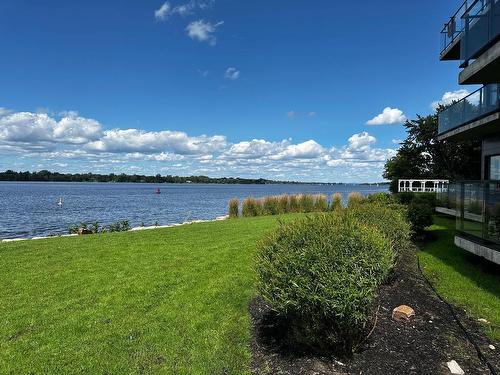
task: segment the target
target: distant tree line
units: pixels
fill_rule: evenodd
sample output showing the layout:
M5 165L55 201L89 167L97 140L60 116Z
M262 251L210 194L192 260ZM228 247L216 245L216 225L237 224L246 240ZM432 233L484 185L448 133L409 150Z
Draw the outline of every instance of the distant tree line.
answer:
M35 181L58 182L107 182L154 183L206 183L229 184L269 184L286 183L283 181L277 181L259 178L260 179L237 178L228 178L224 177L220 178L213 178L205 176L193 176L185 177L168 175L164 176L158 174L154 176L119 174L112 174L76 173L76 174L52 172L45 170L34 172L24 171L26 172L17 172L12 170L8 170L4 172L0 172L0 181ZM289 184L295 182L285 182Z

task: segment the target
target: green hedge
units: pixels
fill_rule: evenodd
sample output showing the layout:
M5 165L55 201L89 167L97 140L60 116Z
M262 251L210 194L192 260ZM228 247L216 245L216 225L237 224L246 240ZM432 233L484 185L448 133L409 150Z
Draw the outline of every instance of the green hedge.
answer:
M289 323L289 336L294 342L314 348L331 348L342 353L351 353L354 347L365 335L378 288L388 275L393 267L395 255L390 237L376 226L363 224L359 211L348 213L348 210L337 210L331 213L314 215L291 223L282 224L260 244L257 259L258 286L261 294L280 315L284 316ZM390 215L384 211L378 219Z

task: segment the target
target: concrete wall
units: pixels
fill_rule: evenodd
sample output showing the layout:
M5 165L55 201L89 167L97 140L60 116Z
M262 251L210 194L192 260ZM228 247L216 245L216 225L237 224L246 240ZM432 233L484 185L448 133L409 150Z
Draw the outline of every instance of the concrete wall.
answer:
M458 235L455 238L455 245L478 256L482 257L490 261L500 265L500 251L494 249L481 244L476 243Z

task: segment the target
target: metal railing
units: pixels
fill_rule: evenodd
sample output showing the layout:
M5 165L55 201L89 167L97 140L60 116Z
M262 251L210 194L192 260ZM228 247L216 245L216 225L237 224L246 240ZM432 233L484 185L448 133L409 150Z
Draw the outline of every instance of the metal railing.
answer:
M486 85L453 104L441 112L439 114L439 119L438 134L443 134L454 129L481 118L491 113L498 111L500 107L500 84L492 84Z
M470 236L495 243L500 245L500 181L465 181L456 183L456 203L458 211L457 220L457 230Z
M460 36L464 28L464 25L462 17L470 6L471 0L465 0L463 3L447 23L445 23L443 28L441 32L441 54Z

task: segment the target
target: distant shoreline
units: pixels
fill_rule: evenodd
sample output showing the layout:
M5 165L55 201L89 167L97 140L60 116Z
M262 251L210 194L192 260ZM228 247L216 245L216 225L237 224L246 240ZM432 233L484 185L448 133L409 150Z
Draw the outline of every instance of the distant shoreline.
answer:
M272 180L260 178L256 179L233 177L224 177L216 178L205 176L175 176L169 175L163 176L159 174L152 176L140 175L112 174L75 173L75 174L52 172L45 170L34 172L17 172L12 170L8 170L4 172L0 172L0 182L64 182L87 183L137 183L160 184L207 184L230 185L240 184L243 185L274 185L279 184L296 185L300 184L309 185L328 185L332 186L341 185L376 185L380 186L389 185L389 182L357 183L329 182L310 182L290 181Z

